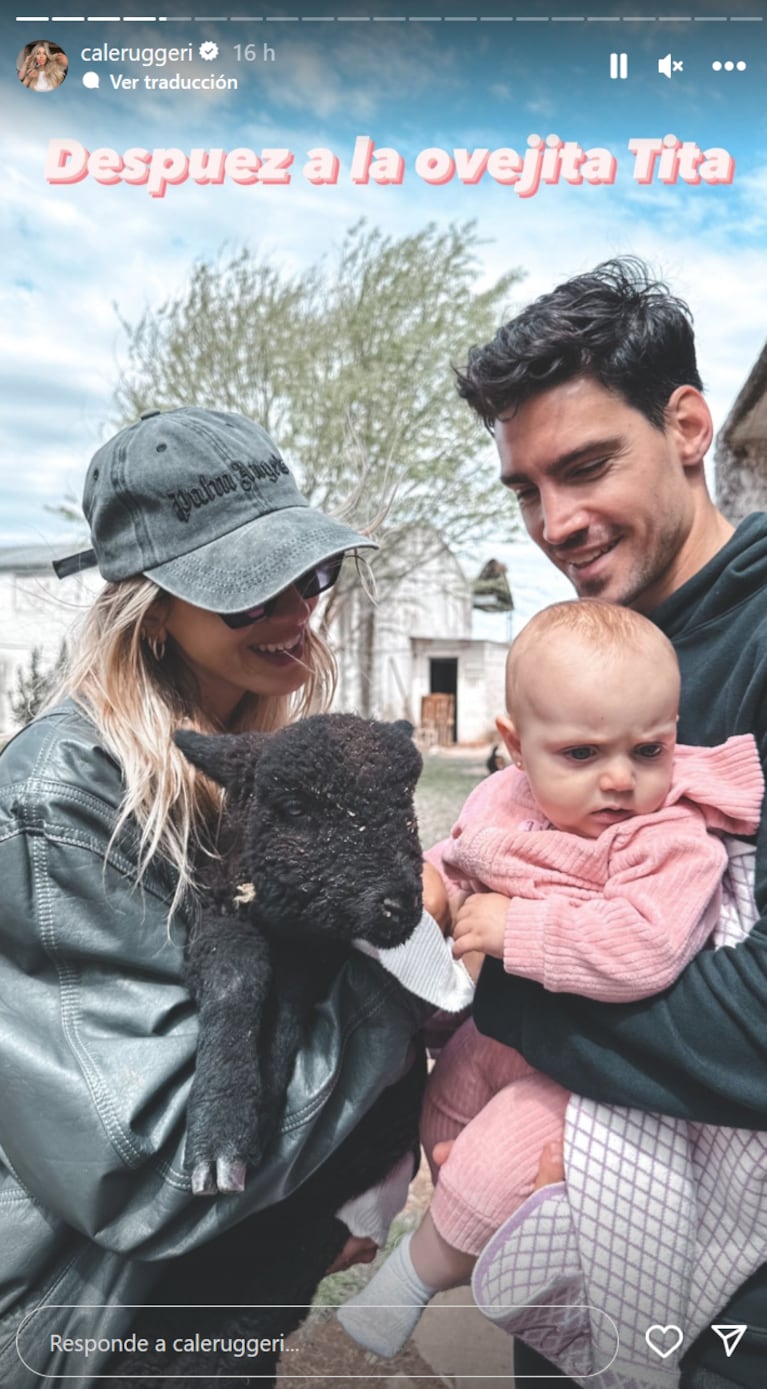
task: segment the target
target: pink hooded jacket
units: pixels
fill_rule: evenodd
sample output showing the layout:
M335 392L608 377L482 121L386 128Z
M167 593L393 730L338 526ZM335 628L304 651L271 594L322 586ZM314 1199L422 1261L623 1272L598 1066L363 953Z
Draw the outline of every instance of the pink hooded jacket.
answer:
M436 845L426 856L441 871L450 892L494 891L510 898L504 941L504 967L508 972L537 980L549 991L569 992L606 1001L629 1001L656 994L672 983L707 940L718 920L721 882L728 856L718 832L746 836L757 832L764 784L755 740L750 734L732 737L715 748L677 747L671 790L660 810L607 827L595 840L553 829L535 802L526 774L512 767L490 776L468 797L450 838Z

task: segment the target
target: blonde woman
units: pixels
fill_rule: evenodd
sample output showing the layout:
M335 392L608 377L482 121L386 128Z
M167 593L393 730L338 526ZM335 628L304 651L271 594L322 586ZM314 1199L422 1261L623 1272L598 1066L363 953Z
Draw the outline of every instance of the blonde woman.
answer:
M69 61L62 49L45 39L30 45L23 51L21 64L19 68L19 79L26 87L39 92L50 91L59 86L66 78Z
M196 1017L183 977L183 945L194 911L194 857L208 847L218 811L216 792L196 775L171 740L180 724L200 730L270 729L327 705L333 686L333 658L309 623L320 592L336 580L344 553L371 546L371 540L308 506L271 439L243 416L191 408L148 413L97 451L88 470L83 501L94 548L56 564L60 577L94 563L108 582L88 614L59 700L12 740L0 757L0 1067L4 1094L0 1118L0 1381L21 1389L41 1376L98 1374L142 1305L185 1255L205 1254L216 1236L288 1196L330 1157L379 1095L408 1070L412 1037L424 1015L423 1006L362 955L344 966L297 1067L280 1140L248 1179L245 1192L203 1201L193 1197L183 1162L185 1105L195 1057ZM358 1239L340 1253L338 1264L372 1256L371 1240Z

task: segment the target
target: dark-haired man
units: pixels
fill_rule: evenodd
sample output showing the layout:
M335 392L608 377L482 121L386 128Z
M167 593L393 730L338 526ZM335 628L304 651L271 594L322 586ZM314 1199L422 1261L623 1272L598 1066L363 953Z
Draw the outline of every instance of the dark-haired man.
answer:
M716 508L707 490L703 463L713 434L709 410L702 396L689 310L630 258L606 263L559 286L501 328L492 343L472 351L457 388L496 438L503 483L516 495L528 533L583 597L598 597L643 611L666 632L677 650L683 678L679 740L712 746L737 733L753 732L767 765L767 514L751 515L736 530ZM529 1062L578 1094L718 1125L767 1129L767 815L757 844L756 901L762 916L750 936L736 948L702 952L668 991L640 1004L618 1005L545 992L539 984L504 974L499 961L488 960L482 970L474 1016L480 1030L520 1050ZM719 1321L749 1325L731 1359L711 1331L704 1333L683 1359L684 1389L762 1389L767 1380L767 1263L723 1308ZM546 1363L519 1348L517 1374L555 1373Z

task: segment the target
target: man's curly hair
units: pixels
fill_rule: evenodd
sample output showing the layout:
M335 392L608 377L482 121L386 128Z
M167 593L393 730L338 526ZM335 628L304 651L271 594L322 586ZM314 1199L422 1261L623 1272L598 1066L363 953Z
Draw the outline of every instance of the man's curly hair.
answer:
M674 390L684 384L703 389L696 362L692 316L685 302L671 294L666 284L652 277L648 267L637 257L622 257L606 261L588 273L574 277L532 303L500 329L489 345L471 348L465 370L455 372L458 391L491 432L499 415L513 411L529 397L577 376L590 377L621 396L656 428L663 428L665 407Z

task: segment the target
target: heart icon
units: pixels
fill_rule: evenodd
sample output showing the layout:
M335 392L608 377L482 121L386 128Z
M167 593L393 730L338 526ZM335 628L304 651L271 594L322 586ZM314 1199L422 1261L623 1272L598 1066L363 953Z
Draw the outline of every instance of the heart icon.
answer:
M683 1340L683 1333L680 1327L672 1324L668 1325L652 1324L645 1333L645 1339L650 1350L664 1360L679 1348Z

